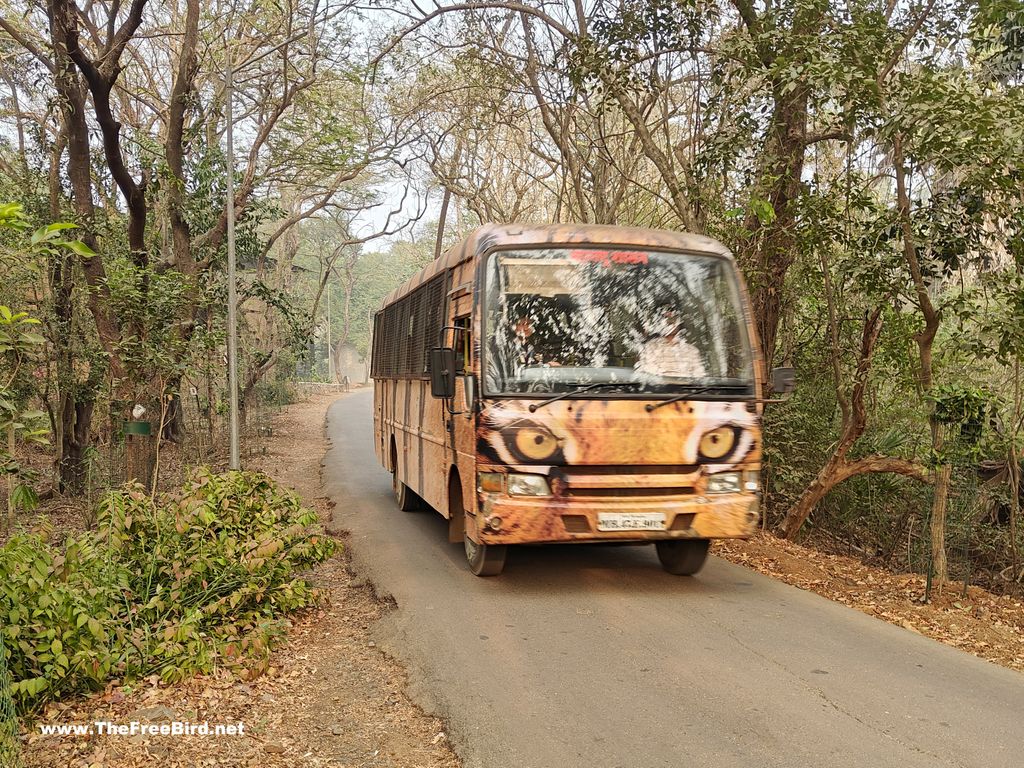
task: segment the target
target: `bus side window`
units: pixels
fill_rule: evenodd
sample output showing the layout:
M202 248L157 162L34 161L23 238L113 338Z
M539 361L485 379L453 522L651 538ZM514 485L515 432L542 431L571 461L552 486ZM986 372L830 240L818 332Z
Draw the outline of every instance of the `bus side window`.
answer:
M458 329L455 333L456 355L456 369L457 373L462 374L466 372L467 367L467 363L471 358L471 332L470 327L469 316L461 317L455 319L454 324Z

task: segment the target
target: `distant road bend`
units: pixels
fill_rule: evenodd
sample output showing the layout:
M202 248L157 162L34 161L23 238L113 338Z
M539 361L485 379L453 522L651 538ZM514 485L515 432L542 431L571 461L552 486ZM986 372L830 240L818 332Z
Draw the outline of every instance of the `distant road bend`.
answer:
M446 523L439 515L401 513L393 502L389 474L378 465L372 449L372 393L360 391L331 406L327 426L333 446L326 458L325 479L336 502L335 527L350 531L354 564L398 604L378 631L382 646L407 664L413 698L448 721L452 740L466 768L625 768L724 766L921 767L1021 768L1024 764L1024 676L713 557L696 578L680 578L663 573L651 547L562 546L512 549L504 575L480 580L467 570L461 545L447 544Z

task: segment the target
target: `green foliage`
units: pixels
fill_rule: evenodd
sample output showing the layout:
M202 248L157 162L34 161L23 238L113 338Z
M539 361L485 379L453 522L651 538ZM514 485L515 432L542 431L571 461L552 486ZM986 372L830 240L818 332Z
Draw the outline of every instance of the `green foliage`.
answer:
M994 423L998 409L998 399L985 388L954 383L945 383L934 387L926 395L926 399L934 404L932 419L949 430L953 439L948 441L935 459L939 464L956 464L969 466L978 460L981 454L981 441L989 425Z
M181 330L179 320L182 310L192 298L193 286L181 274L169 271L161 272L150 267L139 267L126 257L108 257L108 283L110 287L111 306L127 331L119 348L127 369L132 377L141 382L150 380L157 376L169 377L180 371L185 361L184 351L188 343Z
M26 408L25 404L29 397L31 376L27 370L35 361L39 348L45 344L45 339L36 332L39 322L24 312L13 312L7 307L0 304L0 409L0 476L7 477L8 505L8 517L17 507L28 511L36 505L37 498L29 483L33 478L32 473L17 460L16 447L19 441L45 443L48 432L44 413Z
M250 298L257 298L269 309L275 310L286 331L283 335L286 347L295 350L301 350L307 345L310 339L310 320L307 312L305 315L297 309L294 299L285 291L271 287L265 282L261 280L253 280L241 293L242 300Z
M87 258L96 255L92 249L80 240L64 238L61 233L78 228L76 224L65 222L55 222L37 229L29 237L28 250L34 254L51 255L66 250ZM0 233L4 230L23 234L32 227L24 211L24 207L21 203L7 202L0 205ZM0 250L0 256L10 258L7 254Z
M0 303L0 438L0 474L6 478L7 502L7 521L9 525L16 509L32 510L39 500L31 484L36 478L34 473L19 461L17 446L23 442L45 443L50 432L45 413L30 407L41 380L46 378L47 370L44 357L46 342L40 321L25 312L17 312ZM65 233L77 227L73 224L63 222L53 223L36 229L26 238L31 226L20 203L0 204L0 263L21 261L33 265L37 259L52 260L66 256L69 252L83 258L96 255L84 242L67 238Z
M992 80L1004 84L1019 83L1024 67L1024 7L1019 0L984 0L974 6L969 35L982 73Z
M20 757L19 725L10 691L11 680L7 665L8 655L3 640L2 634L0 634L0 764L6 768L20 768L21 764Z
M170 681L225 665L256 672L264 662L271 644L286 627L286 614L315 604L320 595L298 574L332 555L335 541L315 531L316 514L301 507L298 498L261 473L228 472L220 475L202 469L179 492L154 500L138 486L110 494L98 504L98 530L54 547L40 534L15 535L0 550L0 632L7 647L16 703L21 711L33 710L48 701L101 687L112 675L127 680L154 674Z
M428 238L419 242L402 241L393 244L389 253L370 252L362 256L355 267L355 279L350 316L351 324L349 338L361 355L365 356L369 351L372 316L380 307L383 300L392 290L433 259L432 241Z
M7 202L0 205L0 229L5 229L19 231L23 231L29 228L29 224L24 214L23 207L20 203Z

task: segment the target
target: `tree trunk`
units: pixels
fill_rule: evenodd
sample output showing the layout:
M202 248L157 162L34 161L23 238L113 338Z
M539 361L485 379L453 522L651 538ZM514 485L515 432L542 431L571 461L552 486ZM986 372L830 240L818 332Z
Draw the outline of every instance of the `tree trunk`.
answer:
M785 36L772 42L753 4L747 0L733 0L733 4L751 36L757 54L770 79L773 103L773 115L753 192L771 205L773 219L766 221L752 208L745 221L746 229L751 232L751 251L743 265L751 275L751 302L762 346L766 368L772 367L782 308L785 277L797 254L795 201L801 193L805 156L808 145L807 127L810 86L806 79L792 80L776 65L779 56L791 59L790 66L804 65L814 53L808 49L785 50ZM825 15L824 4L812 4L798 7L793 17L790 36L811 38L820 32Z
M1014 366L1014 391L1013 414L1008 455L1008 477L1010 488L1009 528L1010 536L1012 575L1011 583L1016 583L1020 573L1020 568L1018 542L1018 522L1020 511L1021 473L1021 464L1017 449L1018 431L1021 420L1022 406L1020 372L1020 361L1016 360Z
M72 495L79 495L84 492L87 475L86 456L95 402L91 399L76 399L75 391L62 392L59 415L61 423L60 455L58 462L58 480L61 493Z
M447 214L451 198L451 189L446 186L443 195L438 224L434 253L434 258L439 259L442 253Z
M97 255L80 259L89 288L88 303L100 341L108 357L110 370L116 380L124 375L123 364L119 353L120 329L117 319L112 313L107 278L94 229L94 190L92 174L92 157L89 142L89 127L86 115L87 100L80 77L68 56L70 31L68 27L70 16L65 4L51 0L47 8L54 51L55 83L61 106L64 132L67 142L67 174L71 188L76 221L82 229L81 238Z
M179 443L185 435L184 411L180 391L180 378L176 381L171 383L170 389L172 393L166 403L165 411L163 415L163 425L161 439Z
M864 401L875 348L882 329L882 305L865 318L858 360L848 398L842 386L837 314L833 299L827 261L822 256L822 266L828 309L828 319L833 348L833 373L837 397L842 413L842 424L840 438L834 450L816 477L786 515L779 529L780 535L787 539L794 538L814 508L830 490L840 483L855 476L872 473L897 473L925 483L929 480L924 466L902 458L872 455L851 461L846 459L849 451L864 433L867 423L867 411Z
M837 453L833 453L814 479L805 489L797 501L787 512L779 529L780 535L786 539L793 539L817 505L839 481L839 470L843 462L843 457Z
M934 381L933 362L933 346L941 320L941 312L933 303L917 252L917 243L912 224L910 196L907 187L907 169L904 164L903 137L898 134L893 138L893 164L897 195L897 208L903 243L904 258L907 263L925 326L915 335L920 365L919 380L922 394L926 396L932 389ZM932 583L941 589L948 579L945 546L945 519L951 472L949 465L939 465L934 471L934 493L931 516ZM943 433L941 425L935 420L935 404L932 403L930 418L933 455L939 458L943 447Z
M253 361L250 365L241 388L239 402L240 420L244 425L247 410L256 403L256 386L277 364L279 350L275 349L259 362Z
M816 505L836 486L850 478L866 474L895 473L923 482L928 482L927 472L920 464L904 459L875 455L867 456L852 462L845 461L844 457L833 454L814 480L788 512L780 528L780 534L787 539L793 539Z
M932 584L940 590L949 581L945 542L946 538L946 522L950 482L952 467L948 464L938 465L933 471L934 491L931 512L930 540L931 548L931 572ZM933 450L936 455L940 454L944 444L943 429L940 424L935 423L932 430L933 436Z
M764 223L754 210L747 216L746 227L750 232L754 250L748 259L748 271L752 267L751 302L767 370L772 368L781 315L786 276L797 255L795 201L800 195L806 148L807 107L809 87L801 82L789 93L785 93L783 84L776 84L774 125L764 150L766 161L760 173L760 182L756 187L771 206L773 219Z
M156 453L155 446L156 435L138 435L130 434L125 436L125 482L139 482L148 492L153 490L154 473Z

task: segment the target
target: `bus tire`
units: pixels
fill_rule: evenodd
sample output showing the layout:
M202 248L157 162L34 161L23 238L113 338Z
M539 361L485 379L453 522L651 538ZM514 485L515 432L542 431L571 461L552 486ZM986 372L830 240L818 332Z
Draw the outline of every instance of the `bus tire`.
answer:
M405 484L398 480L396 474L393 478L393 487L398 507L401 511L410 512L422 510L422 499Z
M664 570L670 574L688 576L696 574L702 567L706 560L710 544L709 539L684 539L680 540L663 540L655 542L658 558Z
M507 549L506 545L490 545L474 542L469 536L463 524L463 543L468 565L474 575L483 577L500 575L505 565ZM466 514L463 499L462 485L457 470L451 473L449 480L449 515L452 520L459 515L465 522Z
M468 535L464 535L464 547L469 567L474 575L483 577L500 575L503 570L506 561L507 545L491 545L473 542Z
M393 490L399 510L407 512L416 511L422 508L423 503L420 497L414 492L404 483L400 480L398 475L397 452L396 445L392 441L392 480Z

